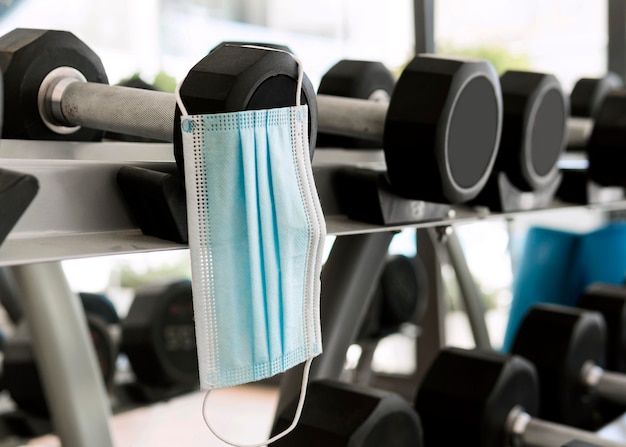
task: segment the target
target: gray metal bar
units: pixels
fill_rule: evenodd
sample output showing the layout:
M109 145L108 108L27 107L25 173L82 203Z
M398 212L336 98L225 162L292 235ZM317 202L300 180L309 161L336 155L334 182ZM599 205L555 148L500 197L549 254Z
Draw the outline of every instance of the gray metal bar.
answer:
M376 141L382 142L384 132L385 120L389 104L365 99L357 99L326 95L317 95L318 117L318 132L370 139Z
M571 441L576 440L589 443L601 447L624 447L624 443L604 439L593 433L574 428L532 418L528 422L524 431L521 437L522 445L526 447L547 447L562 446Z
M313 361L310 373L310 380L326 378L338 379L344 367L347 349L355 340L372 298L386 259L388 248L394 233L390 232L342 236L337 238L322 272L321 309L321 325L323 337L323 353ZM302 379L302 366L287 371L281 381L281 388L277 414L280 414L293 398L298 395Z
M73 82L66 86L60 98L60 109L63 115L54 117L66 126L81 126L131 135L151 138L169 142L173 141L174 114L176 102L173 94L155 91L93 83Z
M626 405L626 375L622 373L616 373L607 371L603 371L599 378L597 384L593 389L597 394L608 400Z
M418 229L416 233L417 241L417 253L420 257L425 268L428 282L428 306L420 324L420 333L416 344L417 368L414 379L415 386L419 387L427 371L445 343L445 327L444 320L446 312L446 308L443 296L443 286L441 270L442 249L436 228Z
M455 231L449 231L444 238L450 262L455 271L465 309L469 320L475 342L478 349L492 349L485 319L485 310L483 305L482 298L467 264L464 254L457 235Z
M70 290L60 263L41 263L13 267L16 281L21 291L25 314L32 334L34 352L38 362L55 429L65 447L111 447L113 443L109 427L110 410L101 374L98 367L84 315L77 298Z
M434 30L434 0L414 0L414 16L415 38L415 50L417 54L422 53L435 53Z
M626 79L626 1L622 0L608 0L608 52L607 56L608 70L614 72L620 76L623 80Z

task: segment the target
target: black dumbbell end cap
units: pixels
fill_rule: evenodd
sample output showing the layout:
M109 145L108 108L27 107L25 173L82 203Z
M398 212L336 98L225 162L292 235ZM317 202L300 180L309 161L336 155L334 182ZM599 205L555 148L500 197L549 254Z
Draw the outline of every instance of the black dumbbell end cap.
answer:
M505 172L512 184L523 191L538 190L552 183L558 174L557 162L565 147L567 130L566 123L569 110L569 104L556 77L550 74L518 71L507 71L501 78L504 112L502 137L495 169Z
M385 155L390 183L398 194L411 199L445 203L461 203L473 199L484 186L494 165L500 138L502 121L502 98L499 80L490 62L428 55L419 55L412 60L400 76L390 102L385 125L384 138Z

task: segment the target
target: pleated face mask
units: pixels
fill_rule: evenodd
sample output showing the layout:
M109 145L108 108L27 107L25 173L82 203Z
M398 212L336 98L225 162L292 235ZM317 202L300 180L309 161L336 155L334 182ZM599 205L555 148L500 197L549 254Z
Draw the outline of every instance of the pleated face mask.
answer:
M209 390L242 384L270 377L305 361L304 391L311 359L322 352L319 310L320 278L323 248L326 231L324 219L313 179L308 144L308 108L300 104L302 70L300 62L295 107L203 115L188 115L177 93L181 116L193 289L193 299L201 388ZM275 438L256 445L273 442Z

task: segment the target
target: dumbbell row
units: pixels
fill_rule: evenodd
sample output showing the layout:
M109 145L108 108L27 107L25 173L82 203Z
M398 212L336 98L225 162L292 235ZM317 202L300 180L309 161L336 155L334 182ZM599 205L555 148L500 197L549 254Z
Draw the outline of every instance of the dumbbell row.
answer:
M597 338L599 313L586 311L556 312L554 307L543 306L538 314L529 313L526 320L537 324L522 324L516 342L525 338L542 341L542 346L533 348L545 354L543 359L531 352L528 358L540 360L537 366L513 348L514 356L493 352L469 351L453 348L442 351L418 391L415 408L422 421L421 425L407 416L413 410L403 403L381 392L375 393L361 387L335 384L327 381L311 384L319 398L310 401L303 412L303 429L284 439L280 447L326 443L334 428L317 432L320 413L329 415L329 426L334 427L359 408L368 407L371 412L367 420L352 421L352 441L341 445L363 445L384 430L394 437L397 446L422 446L421 433L425 435L424 445L464 445L485 447L532 446L548 447L615 446L624 444L602 439L594 433L576 428L574 420L556 421L544 411L545 406L561 405L574 411L586 405L587 396L579 400L575 383L587 387L579 373L593 373L606 391L609 387L624 396L626 386L623 376L599 371L586 362L588 352L602 352L605 341ZM621 310L626 306L626 289L616 286L611 287L594 285L586 293L591 302L602 302L599 307L609 309L623 319ZM556 380L549 380L542 371L546 358L553 359L549 369L563 372ZM274 432L290 421L290 408L278 418ZM569 400L544 390L552 387L564 388L564 395L575 395ZM379 400L377 407L370 407L358 398ZM550 321L536 317L546 315L549 308L552 313ZM406 415L390 422L393 412ZM551 343L552 338L559 339L560 344ZM623 325L617 331L621 337ZM604 393L599 388L593 392ZM536 413L544 419L535 418ZM569 351L561 356L560 351Z

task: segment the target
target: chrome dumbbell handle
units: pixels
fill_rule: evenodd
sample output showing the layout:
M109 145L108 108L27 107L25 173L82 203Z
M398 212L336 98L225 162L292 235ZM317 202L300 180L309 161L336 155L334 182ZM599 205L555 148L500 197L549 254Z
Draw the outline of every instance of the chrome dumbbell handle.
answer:
M59 133L68 133L73 131L79 126L166 141L172 141L176 100L174 95L169 93L103 84L86 82L82 74L71 67L60 67L49 73L40 86L38 98L39 112L47 126Z
M509 437L509 442L508 446L515 447L552 447L561 446L573 440L587 442L602 447L624 447L623 443L613 441L601 438L594 433L534 418L527 413L520 407L515 407L510 413L507 420L507 425Z

